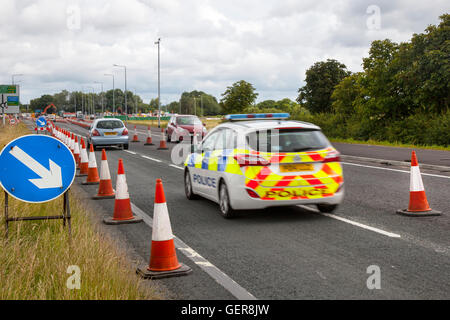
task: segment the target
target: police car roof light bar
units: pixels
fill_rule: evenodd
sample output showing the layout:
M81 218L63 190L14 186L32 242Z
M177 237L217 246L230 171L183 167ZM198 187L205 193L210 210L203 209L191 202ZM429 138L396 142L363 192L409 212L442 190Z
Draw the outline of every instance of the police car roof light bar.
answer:
M225 119L230 121L247 120L265 120L263 119L275 120L286 119L290 117L290 113L257 113L253 114L230 114L225 116Z

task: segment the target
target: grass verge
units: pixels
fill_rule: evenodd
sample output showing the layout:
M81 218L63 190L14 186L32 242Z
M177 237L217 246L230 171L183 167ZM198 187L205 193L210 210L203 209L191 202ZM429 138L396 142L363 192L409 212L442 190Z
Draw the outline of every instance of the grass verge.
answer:
M62 226L62 220L10 222L9 227L9 236L7 240L4 235L5 225L3 213L1 218L0 235L0 300L11 299L43 299L48 300L59 299L109 299L114 300L161 299L156 290L136 276L134 268L125 253L113 240L99 231L90 215L94 214L87 211L72 193L70 205L72 220L72 238L69 242L68 230ZM18 216L56 215L62 213L62 197L50 202L39 204L25 203L9 197L9 216ZM11 140L29 132L24 125L0 129L0 144L1 148ZM80 271L80 289L69 289L66 283L76 285L75 273L68 268L76 265ZM0 204L2 210L4 205L4 193L1 189Z

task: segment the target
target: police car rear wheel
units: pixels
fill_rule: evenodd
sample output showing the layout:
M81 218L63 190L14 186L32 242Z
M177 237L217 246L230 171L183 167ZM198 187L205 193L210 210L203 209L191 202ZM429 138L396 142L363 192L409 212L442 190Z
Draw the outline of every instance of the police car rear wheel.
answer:
M186 170L185 173L185 177L184 181L185 185L185 191L186 197L190 200L198 199L197 198L197 197L193 192L191 180L190 176L189 171Z
M228 219L234 217L235 213L235 211L231 208L230 203L228 191L225 183L223 181L220 183L219 190L219 199L220 211L223 217Z
M320 212L328 213L332 213L337 207L339 205L335 204L332 205L328 204L317 204L317 207Z

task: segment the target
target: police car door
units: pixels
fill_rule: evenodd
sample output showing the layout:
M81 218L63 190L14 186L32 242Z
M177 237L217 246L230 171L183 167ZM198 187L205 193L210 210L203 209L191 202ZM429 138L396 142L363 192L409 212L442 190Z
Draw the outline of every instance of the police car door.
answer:
M214 179L215 174L210 170L210 160L214 150L215 146L216 140L220 134L220 131L217 131L210 134L202 143L202 148L201 159L195 160L201 162L201 165L199 167L193 168L192 181L193 187L195 192L200 194L206 197L210 198L214 191L217 187L217 182L215 178Z

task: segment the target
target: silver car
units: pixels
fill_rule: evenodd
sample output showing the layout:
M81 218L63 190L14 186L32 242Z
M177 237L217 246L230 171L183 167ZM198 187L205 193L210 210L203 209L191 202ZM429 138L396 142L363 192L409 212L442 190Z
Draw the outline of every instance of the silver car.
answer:
M103 118L101 119L97 119L93 121L89 129L88 138L88 149L91 143L94 149L101 146L119 146L124 148L122 149L128 149L129 143L128 131L126 127L123 122L119 119L111 119Z

